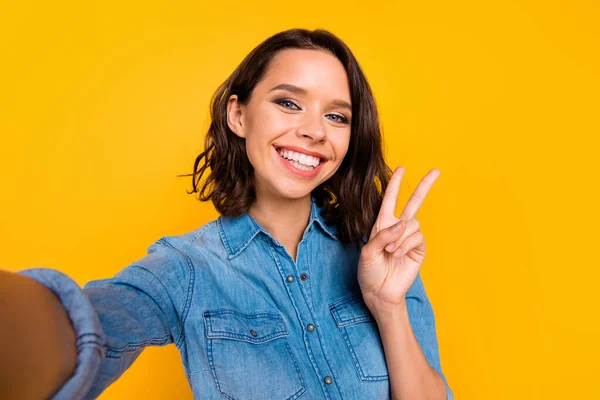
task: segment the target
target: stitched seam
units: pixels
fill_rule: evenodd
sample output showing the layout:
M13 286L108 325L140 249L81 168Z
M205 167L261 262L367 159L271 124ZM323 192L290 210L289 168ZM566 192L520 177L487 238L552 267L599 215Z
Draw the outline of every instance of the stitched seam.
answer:
M287 339L282 339L287 350L289 359L291 359L295 367L295 370L301 387L296 392L285 400L293 400L299 397L306 392L306 390L299 367L288 343ZM209 361L209 366L219 392L226 398L232 400L236 399L223 391L219 382L214 364L214 354L212 349L213 339L207 339L207 353ZM207 332L212 330L212 324L210 320L210 312L204 312L205 317L204 320ZM232 311L231 313L237 313Z
M230 256L233 253L227 237L224 230L222 222L219 218L218 220L219 230L221 234L221 237Z
M218 220L221 234L221 236L224 242L228 252L228 259L230 260L240 254L242 250L244 250L247 245L261 232L262 228L249 216L248 217L254 228L253 230L247 239L235 249L233 249L227 237L222 223L220 219Z
M369 316L361 316L357 317L343 320L342 319L338 325L339 327L343 327L360 323L368 322L372 320Z
M343 398L343 391L338 382L338 375L334 367L330 361L329 352L323 337L320 333L321 331L321 327L320 322L317 317L317 314L314 309L312 301L306 301L309 311L313 320L313 324L316 326L317 332L316 332L318 340L322 350L325 357L325 361L327 365L334 380L335 385L338 389ZM305 298L312 299L312 298L308 290L306 290L304 286L301 282L299 287ZM308 266L308 260L307 263Z
M93 333L84 333L77 337L76 341L76 345L77 347L85 345L85 344L94 343L101 347L104 347L105 343L105 338L97 334Z
M239 247L233 251L232 257L234 257L240 254L242 250L244 250L248 245L260 231L259 230L255 230L249 237L248 239L238 246Z
M162 338L155 338L139 342L133 343L129 343L125 346L121 348L106 347L106 350L112 354L119 354L129 352L133 352L141 348L153 345L159 346L168 343L170 335L167 335Z
M348 332L347 333L347 328L342 328L342 333L347 347L350 353L355 365L359 378L364 381L379 381L388 379L388 375L367 375L361 366L360 361L358 357L355 352L353 345L351 343Z
M206 338L215 339L215 338L234 339L250 343L254 343L258 344L270 341L275 338L284 337L289 335L283 331L274 333L259 339L249 338L245 336L240 334L226 333L224 332L217 335L213 334L209 334Z
M195 279L195 272L192 261L188 256L177 249L170 243L163 238L158 241L173 250L178 254L181 260L182 257L188 267L189 273L188 286L186 300L183 307L181 320L180 325L180 335L178 339L175 344L178 349L181 345L185 337L184 332L184 327L190 307L192 298Z
M207 340L207 353L209 364L210 369L212 374L218 391L221 393L226 396L221 389L214 365L213 358L212 344L212 340Z
M354 363L358 377L363 381L374 381L389 380L389 375L366 375L355 352L354 348L351 342L348 331L348 326L353 324L367 322L371 320L371 316L361 316L344 320L339 314L339 310L342 309L347 308L349 303L356 298L359 297L355 295L349 295L331 304L330 309L336 323L342 334L344 341Z
M76 347L78 348L78 349L86 346L91 345L90 347L97 347L101 348L105 347L100 342L91 340L90 341L86 341L78 342Z
M307 333L303 328L302 333L303 342L307 353L311 362L311 366L316 370L318 376L322 376L322 373L319 368L315 360L311 349L307 342L306 337ZM268 243L268 247L276 264L281 276L286 276L281 265L279 258L274 250L272 243ZM299 311L294 298L291 293L291 289L289 285L284 285L289 298L294 308L298 320L301 325L303 324L300 316ZM330 398L327 391L323 386L323 382L319 379L320 383L322 387L323 393L326 399Z
M302 377L297 363L295 358L292 353L288 341L284 339L284 342L286 347L288 351L288 354L291 360L293 361L297 375L300 381L300 389L295 393L286 400L291 400L296 398L298 397L305 392L304 382Z
M206 230L214 225L215 225L216 221L211 221L203 226L197 233L197 235L191 241L195 243Z
M225 338L236 339L251 343L263 343L282 336L289 336L280 316L274 314L266 313L247 314L227 309L218 309L204 312L204 317L209 323L208 330L206 334L206 338ZM212 325L211 317L218 317L223 315L234 315L239 316L243 319L252 320L263 319L263 328L268 329L276 328L277 330L273 331L265 336L257 337L232 331L213 329ZM275 323L271 326L268 326L269 323Z
M89 388L88 388L84 385L79 385L78 387L73 394L73 398L80 399L78 398L83 398L89 392ZM100 355L103 360L105 357L104 353L100 347ZM95 370L96 375L97 375L100 368L100 366L98 366ZM76 375L78 371L79 366L78 364L75 371L75 375Z
M343 298L329 305L329 307L334 317L337 326L341 328L350 325L358 323L373 321L373 318L368 314L359 315L354 317L348 318L342 318L340 311L349 308L349 303L359 298L355 295L351 295ZM358 307L354 309L350 308L350 312L354 314Z
M99 339L103 339L101 338L103 337L98 334L93 332L87 332L89 333L84 333L80 334L77 338L77 340L81 340L83 338L87 336L93 336Z
M353 299L358 297L357 295L353 294L351 294L343 297L330 304L330 307L337 307L345 304Z
M352 346L349 340L346 328L342 328L342 335L347 348L349 351L355 367L359 379L364 380L364 374L360 365L357 360L356 355Z
M281 322L281 319L279 315L265 312L262 312L250 314L243 313L235 310L227 309L217 309L213 310L207 310L204 314L207 316L216 316L226 314L233 314L252 319L259 318L270 317L276 320Z

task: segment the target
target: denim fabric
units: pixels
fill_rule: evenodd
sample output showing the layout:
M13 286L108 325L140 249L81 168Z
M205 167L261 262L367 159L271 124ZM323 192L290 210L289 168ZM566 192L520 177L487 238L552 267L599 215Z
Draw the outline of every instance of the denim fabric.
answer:
M196 399L390 399L390 389L384 354L376 322L363 301L356 276L359 250L337 240L335 229L326 225L313 199L310 221L299 244L296 263L281 245L248 214L234 218L222 217L184 235L162 237L147 248L147 255L123 269L112 278L88 282L82 289L68 276L53 269L39 268L19 271L50 288L58 295L74 325L79 353L77 367L73 376L53 399L94 399L135 361L146 346L160 346L173 343L179 350L188 381ZM411 326L429 363L447 382L441 370L433 310L419 274L406 296ZM454 398L447 385L448 399Z

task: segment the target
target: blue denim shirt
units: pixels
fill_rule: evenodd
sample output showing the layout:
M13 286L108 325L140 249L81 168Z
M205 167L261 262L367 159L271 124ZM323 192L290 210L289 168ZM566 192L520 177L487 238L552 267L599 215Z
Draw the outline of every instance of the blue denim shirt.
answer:
M248 214L234 218L222 217L184 235L162 237L148 248L147 255L123 269L112 278L90 281L82 289L68 276L56 270L43 268L30 269L18 272L44 284L57 294L69 315L77 335L78 363L74 374L53 399L94 399L124 372L147 346L160 346L174 343L180 352L186 375L195 399L390 399L390 388L384 353L376 322L363 301L357 279L357 265L360 251L350 245L344 246L337 238L335 229L326 225L313 198L310 219L298 248L296 263L279 243ZM433 311L419 274L406 296L410 322L415 335L430 365L439 372L447 386L448 399L454 398L441 369Z

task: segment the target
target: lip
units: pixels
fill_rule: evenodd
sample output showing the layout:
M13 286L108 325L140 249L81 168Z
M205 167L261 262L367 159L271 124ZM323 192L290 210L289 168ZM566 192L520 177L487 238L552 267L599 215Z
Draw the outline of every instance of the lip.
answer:
M312 151L307 150L300 147L290 146L285 145L281 146L274 146L276 150L282 148L280 149L285 149L304 154L320 158L322 162L327 160L326 156L320 153Z
M273 152L274 152L274 156L278 158L283 167L287 169L291 173L297 177L304 179L311 179L315 177L319 172L322 166L327 161L321 161L316 169L306 171L298 169L299 168L294 167L291 163L287 161L280 155L275 146L272 146ZM292 150L292 148L288 147L283 147L283 148Z

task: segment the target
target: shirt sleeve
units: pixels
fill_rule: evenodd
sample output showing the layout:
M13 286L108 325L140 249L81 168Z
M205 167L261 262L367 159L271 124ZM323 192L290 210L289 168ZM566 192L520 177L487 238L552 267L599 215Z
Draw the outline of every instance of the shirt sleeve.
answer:
M56 400L94 399L128 369L145 347L166 345L172 343L180 344L183 339L182 320L182 311L187 303L191 281L191 264L165 240L161 239L148 248L148 255L126 267L112 278L90 281L82 288L69 277L60 271L44 268L27 269L17 273L31 278L51 289L58 297L68 314L76 333L78 354L76 368L73 375L51 399Z
M447 400L454 400L454 396L442 371L440 360L438 343L437 339L434 314L432 306L427 296L420 272L406 295L406 300L410 323L416 338L425 356L431 367L435 369L441 376L446 386L447 396Z

